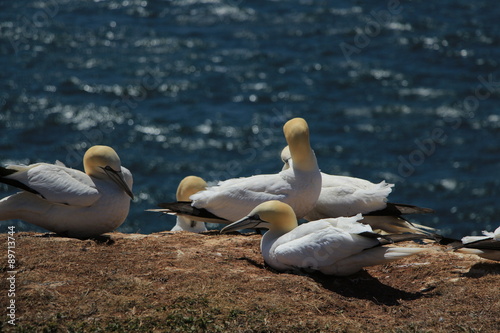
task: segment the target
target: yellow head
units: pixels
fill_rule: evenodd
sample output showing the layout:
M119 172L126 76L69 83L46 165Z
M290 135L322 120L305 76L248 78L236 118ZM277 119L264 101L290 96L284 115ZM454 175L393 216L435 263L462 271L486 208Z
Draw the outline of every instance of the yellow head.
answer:
M291 207L287 204L277 200L271 200L263 203L254 208L249 215L250 216L258 215L261 220L267 222L271 224L270 230L276 229L281 230L287 232L294 229L298 224L295 213Z
M298 226L296 216L292 208L288 204L275 200L270 201L258 205L246 217L227 226L220 231L223 232L229 232L242 229L263 228L267 228L270 230L276 230L285 233L292 230Z
M87 150L83 158L84 169L87 174L94 177L99 178L103 178L104 173L102 169L108 166L112 169L116 171L121 171L121 163L120 159L115 150L107 146L97 145L93 146Z
M176 201L190 201L190 196L198 192L206 189L207 184L202 178L195 176L186 176L179 184L176 194Z
M115 183L133 199L134 197L132 192L123 177L120 158L119 157L115 150L107 146L96 145L88 149L83 158L84 169L87 174L92 177L105 180L110 179Z

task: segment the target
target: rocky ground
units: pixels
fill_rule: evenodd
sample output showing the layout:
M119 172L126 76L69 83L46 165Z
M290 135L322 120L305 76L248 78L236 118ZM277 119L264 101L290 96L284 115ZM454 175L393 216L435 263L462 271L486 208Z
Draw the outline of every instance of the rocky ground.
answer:
M4 277L0 282L3 331L26 332L136 332L416 332L500 332L500 264L474 256L446 252L438 245L419 245L429 249L428 253L421 254L386 265L371 267L350 277L332 277L319 274L303 275L276 272L265 266L259 251L260 236L255 234L221 235L214 231L202 234L164 232L150 235L111 233L99 240L79 240L33 233L15 233L15 295L8 295L11 285L6 246L1 267ZM15 299L15 327L8 323L8 304ZM3 234L4 245L8 234Z

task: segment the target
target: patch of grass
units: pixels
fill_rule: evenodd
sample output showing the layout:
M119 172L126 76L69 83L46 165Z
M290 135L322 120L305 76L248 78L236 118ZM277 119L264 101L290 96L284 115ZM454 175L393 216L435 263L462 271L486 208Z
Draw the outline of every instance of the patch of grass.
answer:
M172 306L173 308L177 308L188 309L198 307L208 307L209 305L209 299L204 296L200 296L202 295L196 296L196 295L192 297L190 296L181 296L177 298L173 301Z
M246 312L242 310L238 309L231 309L229 315L229 319L235 319L239 317L247 315L246 314Z
M195 332L206 331L208 330L217 332L223 330L216 325L215 324L219 316L221 315L221 311L219 308L212 306L208 298L202 295L195 295L191 296L181 296L175 299L170 306L163 307L168 313L164 320L163 326L168 329L177 332Z
M211 313L202 314L199 316L178 314L174 313L166 316L165 320L164 327L176 332L195 332L206 331L210 329L210 331L214 331L213 328L216 319Z

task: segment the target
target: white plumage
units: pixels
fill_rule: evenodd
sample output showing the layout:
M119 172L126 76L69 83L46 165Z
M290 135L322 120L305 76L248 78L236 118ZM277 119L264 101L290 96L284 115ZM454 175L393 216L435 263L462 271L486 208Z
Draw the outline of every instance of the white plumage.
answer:
M312 221L320 219L353 216L360 213L364 215L363 223L371 225L374 230L390 233L413 232L419 232L428 233L432 228L410 223L401 217L401 213L399 209L404 209L413 213L431 212L433 210L407 205L403 205L391 204L395 209L391 212L385 212L380 214L368 216L364 214L371 214L388 208L387 197L392 191L393 185L385 182L375 183L359 178L345 176L331 175L321 172L322 182L321 192L315 205L304 217L307 220ZM289 147L285 147L281 153L281 158L284 163L283 170L286 170L293 166L293 159L290 153Z
M15 186L25 190L0 200L0 220L20 219L39 226L62 235L82 238L96 236L113 230L122 224L129 212L130 200L133 196L131 189L133 181L130 171L122 166L119 157L112 148L105 146L93 146L86 153L84 157L84 167L86 173L66 167L61 163L52 164L40 163L27 166L9 166L0 169L0 182Z
M320 179L315 179L314 173L297 170L290 170L271 175L261 175L243 178L232 179L220 182L215 186L209 188L192 196L193 206L197 208L203 208L218 216L230 221L235 221L241 218L250 212L254 207L263 202L271 200L277 200L289 203L292 206L299 216L304 216L312 207L317 196L320 183Z
M393 184L389 184L384 181L377 183L373 183L363 179L351 177L330 175L321 172L322 178L322 190L319 198L313 210L306 215L306 220L315 220L329 217L352 216L359 213L364 214L383 209L386 207L387 197L392 191Z
M298 226L293 210L287 205L278 201L270 201L257 206L247 217L223 228L222 233L241 229L263 227L269 228L261 240L261 252L266 263L273 268L280 271L296 270L297 269L316 270L325 274L342 276L352 274L365 267L389 262L421 252L426 249L419 248L385 247L373 232L370 226L357 222L362 219L361 214L351 217L334 218L308 222Z
M191 196L192 207L201 210L194 212L185 204L179 206L179 202L158 204L164 209L153 210L188 216L191 220L224 223L235 221L243 217L259 204L271 200L277 200L285 202L292 206L297 216L302 217L308 213L314 206L319 195L321 187L321 177L315 156L309 141L309 129L305 120L301 118L294 118L285 124L283 130L292 155L295 162L292 167L277 174L258 175L250 177L232 179L220 182L215 186L210 187Z

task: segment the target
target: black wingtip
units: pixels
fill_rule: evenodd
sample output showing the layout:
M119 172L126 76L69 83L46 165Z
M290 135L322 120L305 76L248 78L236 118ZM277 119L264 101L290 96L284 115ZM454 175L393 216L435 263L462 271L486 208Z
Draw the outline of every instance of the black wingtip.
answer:
M485 238L487 239L480 240L473 242L464 244L464 247L469 248L471 248L483 250L491 250L500 251L500 241L497 240L492 238Z
M191 201L175 201L177 202L161 203L157 204L157 206L164 209L168 209L173 214L186 216L195 221L214 223L218 223L227 224L231 223L231 222L214 214L203 208L199 208L193 207Z
M0 177L6 177L16 172L17 172L17 170L5 168L5 167L0 166Z
M455 250L464 247L464 245L461 240L456 239L442 236L443 235L436 234L432 234L437 244L445 246L447 246L453 250Z
M441 245L448 245L458 243L462 243L460 240L452 238L445 237L437 234L435 236L437 243L439 243Z
M191 202L187 201L174 201L176 202L158 203L157 205L158 207L166 209L171 209L174 211L178 209L182 208L186 206L191 206Z
M387 204L386 208L366 214L364 215L375 216L398 216L410 214L428 214L436 212L433 209L411 205L406 204L388 203Z
M413 205L404 204L392 203L388 203L388 206L394 206L394 208L398 210L402 215L411 214L426 214L435 213L435 210L431 209L432 208L421 207Z

